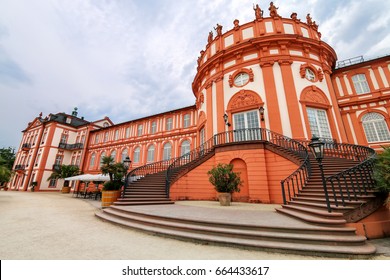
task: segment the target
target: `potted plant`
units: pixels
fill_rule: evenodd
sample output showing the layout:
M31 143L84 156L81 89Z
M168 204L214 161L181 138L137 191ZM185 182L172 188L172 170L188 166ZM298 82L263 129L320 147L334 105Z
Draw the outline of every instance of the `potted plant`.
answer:
M30 186L31 184L31 192L34 192L35 188L38 184L38 182L34 181L32 182L31 182Z
M101 172L105 175L109 174L109 180L104 185L102 191L102 207L107 207L113 204L121 194L121 189L123 185L122 180L126 174L127 168L124 163L115 163L115 160L110 156L106 156L102 158Z
M48 177L48 181L52 180L65 179L65 178L74 176L79 175L80 171L78 166L74 165L60 165L59 167L54 170L52 174ZM69 193L70 191L69 181L64 181L63 187L61 191L63 193Z
M220 163L207 172L209 179L210 183L214 186L216 191L220 194L218 194L219 201L221 206L230 206L232 193L236 192L240 192L240 186L242 185L242 181L240 177L240 173L233 171L233 164L222 164Z

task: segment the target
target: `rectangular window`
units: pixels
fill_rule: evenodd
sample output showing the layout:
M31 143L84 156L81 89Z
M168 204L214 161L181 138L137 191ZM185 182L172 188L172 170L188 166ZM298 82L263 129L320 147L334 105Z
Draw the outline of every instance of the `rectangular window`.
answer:
M62 133L60 143L67 143L67 135L63 134Z
M130 127L127 127L126 130L126 134L125 132L126 138L128 138L130 137Z
M151 128L150 133L152 134L156 133L157 129L157 125L156 121L153 121L151 125Z
M259 117L258 112L256 109L255 111L251 111L234 114L233 117L234 130L238 130L234 132L235 141L239 141L258 140L260 139L259 122Z
M107 142L108 141L108 137L109 135L107 131L104 136L104 142Z
M139 163L140 159L140 148L136 148L134 151L133 162L135 163Z
M137 136L142 136L143 125L138 125Z
M352 79L356 93L359 94L369 93L370 91L369 86L367 82L365 74L359 74L352 76Z
M55 187L57 182L57 180L53 179L51 179L49 183L49 187Z
M327 117L326 112L325 110L311 108L307 108L307 112L311 133L311 134L321 138L325 138L329 139L331 138L331 134Z
M99 140L99 136L100 135L96 134L95 139L95 144L98 144Z
M184 117L183 123L183 127L186 128L190 126L190 114L185 114Z
M115 140L118 140L119 138L119 130L116 130L115 133Z
M173 124L173 120L172 118L168 118L166 121L166 130L168 131L172 130Z

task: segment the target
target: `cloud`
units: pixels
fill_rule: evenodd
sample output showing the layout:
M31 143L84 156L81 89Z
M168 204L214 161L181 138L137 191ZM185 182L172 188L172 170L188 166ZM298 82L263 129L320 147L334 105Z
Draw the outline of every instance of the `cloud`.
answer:
M228 1L222 0L177 1L173 0L152 1L58 0L47 1L43 0L3 0L0 12L0 95L6 97L2 104L4 108L0 113L0 146L18 145L20 138L20 130L39 113L71 112L75 106L79 108L79 115L93 121L108 115L115 123L122 122L194 104L195 100L191 85L196 72L196 61L200 51L206 47L208 33L219 23L223 26L223 32L232 29L235 18L242 24L254 20L253 0ZM325 41L335 48L340 58L348 58L359 54L380 55L389 45L388 33L390 18L387 12L390 8L390 2L370 1L330 1L320 0L294 1L274 1L282 17L289 17L292 12L296 12L303 22L308 12L319 25ZM269 2L260 1L260 5L267 17ZM14 116L18 112L9 125L10 116Z

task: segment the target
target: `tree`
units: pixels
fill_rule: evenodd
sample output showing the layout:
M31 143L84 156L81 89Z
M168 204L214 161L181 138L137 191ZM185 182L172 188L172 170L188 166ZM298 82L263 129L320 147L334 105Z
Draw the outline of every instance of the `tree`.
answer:
M6 160L4 160L0 155L0 185L2 186L10 180L12 174L11 169L7 167Z
M100 169L101 169L102 174L107 175L108 173L110 180L104 184L104 190L119 190L123 184L122 180L126 174L127 170L127 169L123 163L115 163L115 160L110 156L104 156L101 162L102 164Z
M55 179L53 180L62 179L66 179L64 178L75 176L80 174L80 170L78 166L74 165L60 165L58 169L57 169L49 176L47 180L49 181ZM64 187L68 187L69 185L69 181L64 181Z
M6 166L11 171L15 160L15 152L14 148L9 147L7 148L1 148L0 151L0 156L2 159L1 166Z
M9 147L10 148L4 148L0 149L0 185L2 186L10 180L12 173L12 169L15 159L15 153L13 148Z

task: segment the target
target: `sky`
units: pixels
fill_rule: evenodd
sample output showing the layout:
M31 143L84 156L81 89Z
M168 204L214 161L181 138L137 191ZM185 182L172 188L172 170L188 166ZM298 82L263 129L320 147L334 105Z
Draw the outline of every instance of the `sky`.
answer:
M219 22L223 27L223 32L232 29L234 20L238 19L241 24L254 20L253 4L258 4L264 10L264 17L268 17L269 1L241 0L201 0L193 1L157 0L0 0L0 147L18 147L26 125L42 112L44 118L51 113L64 112L70 114L76 106L80 115L90 122L108 116L115 124L171 110L193 105L195 101L191 85L196 73L197 59L201 50L205 48L208 34ZM318 25L324 41L332 46L341 60L363 55L366 60L390 54L390 1L368 0L364 1L352 0L281 0L273 1L282 17L289 18L292 12L297 12L299 18L304 22L308 12Z

